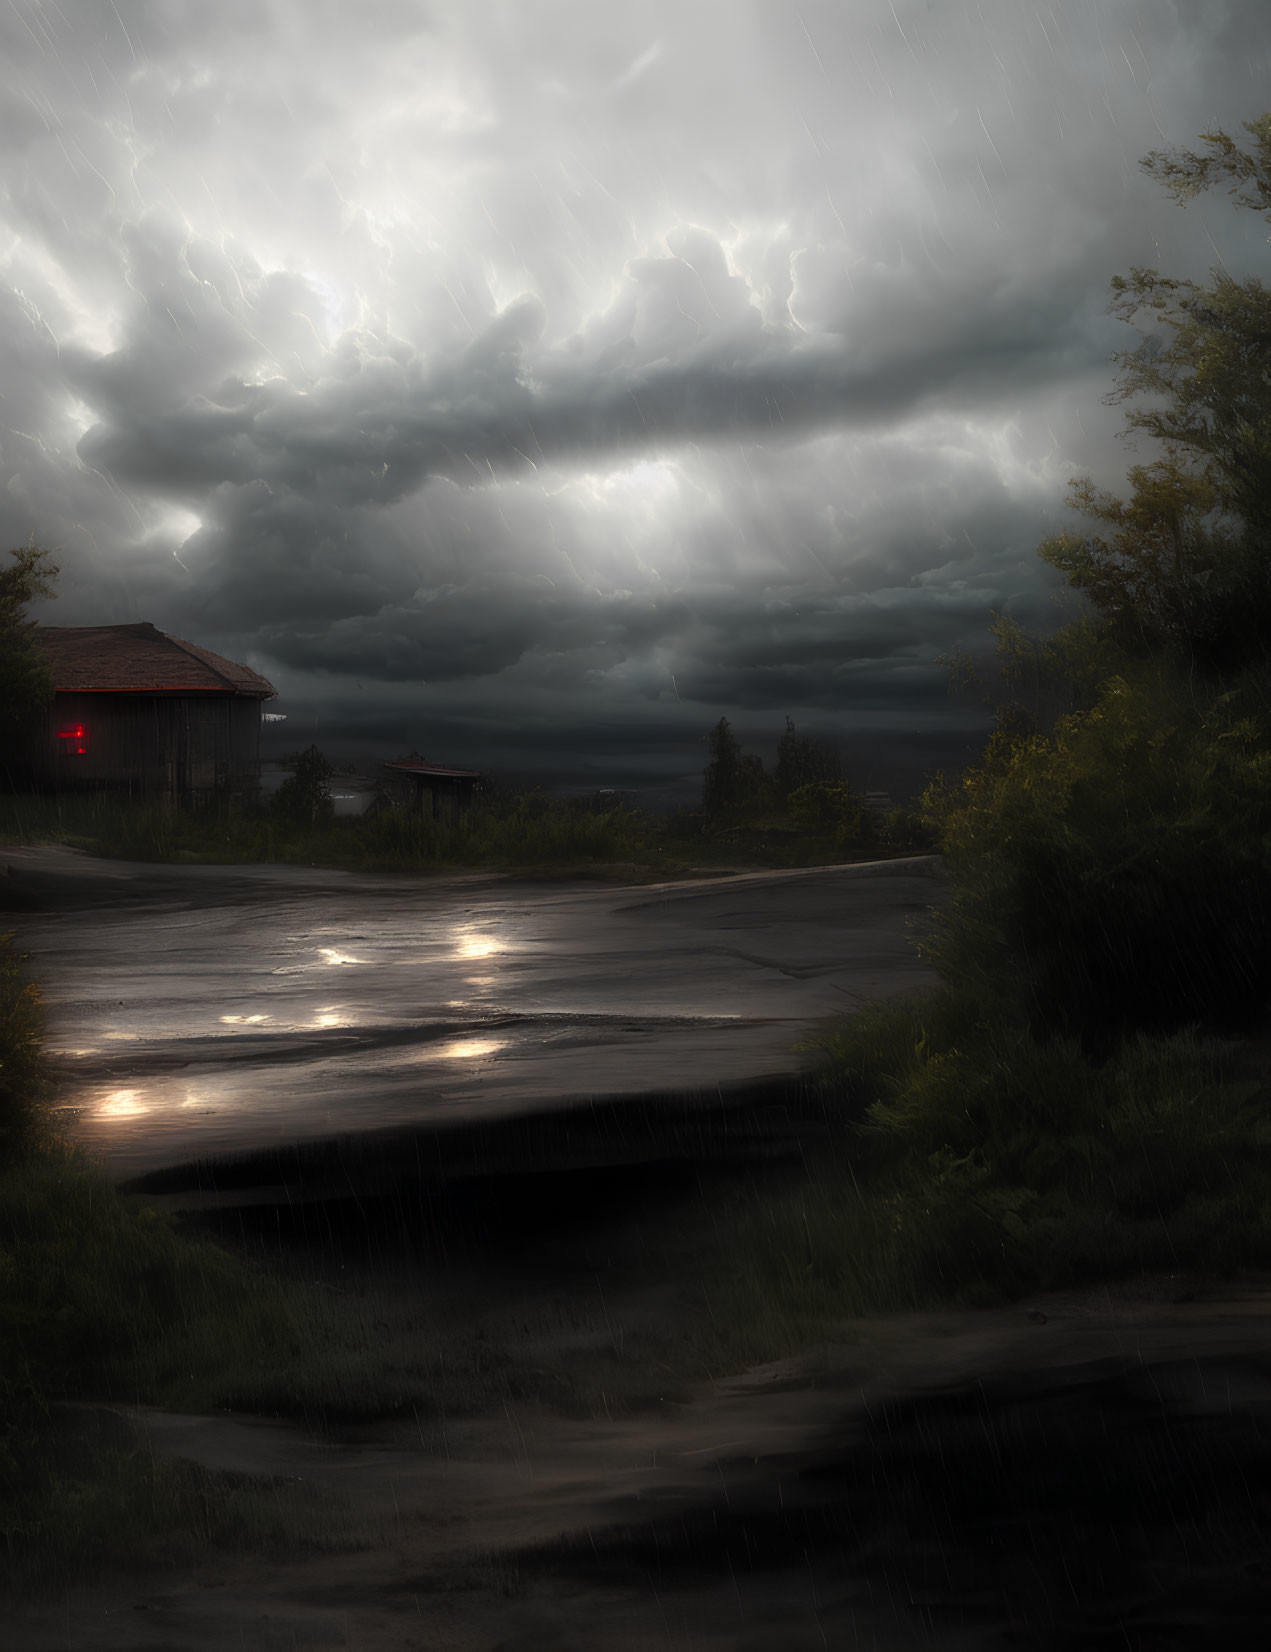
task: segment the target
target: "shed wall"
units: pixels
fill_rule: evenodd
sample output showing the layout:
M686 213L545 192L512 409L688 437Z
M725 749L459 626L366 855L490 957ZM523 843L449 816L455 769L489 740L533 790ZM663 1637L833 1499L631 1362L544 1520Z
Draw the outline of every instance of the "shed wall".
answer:
M258 784L260 705L255 698L231 694L175 695L154 694L58 693L32 748L32 771L36 784L56 789L93 787L118 789L137 795L164 797L174 802L195 801L252 790ZM80 726L84 731L83 740L67 737L63 732Z

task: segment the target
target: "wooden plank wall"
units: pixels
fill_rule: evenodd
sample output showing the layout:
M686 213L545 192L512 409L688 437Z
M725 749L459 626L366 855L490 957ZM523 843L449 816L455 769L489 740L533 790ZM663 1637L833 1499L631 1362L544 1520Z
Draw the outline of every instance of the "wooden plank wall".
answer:
M213 694L195 695L59 693L32 750L32 766L36 783L53 789L108 788L179 803L204 801L218 795L242 794L258 784L260 701L245 696ZM61 737L59 732L79 726L86 731L83 740Z

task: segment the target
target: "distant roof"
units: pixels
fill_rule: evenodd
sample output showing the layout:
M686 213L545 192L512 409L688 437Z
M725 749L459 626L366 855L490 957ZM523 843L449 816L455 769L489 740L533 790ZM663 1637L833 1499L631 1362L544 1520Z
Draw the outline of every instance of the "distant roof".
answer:
M382 766L397 772L426 776L480 779L480 771L428 763L414 756L385 762Z
M160 632L149 621L135 624L92 627L38 627L34 638L47 657L57 692L103 692L232 693L262 699L275 697L276 691L262 675L207 649Z

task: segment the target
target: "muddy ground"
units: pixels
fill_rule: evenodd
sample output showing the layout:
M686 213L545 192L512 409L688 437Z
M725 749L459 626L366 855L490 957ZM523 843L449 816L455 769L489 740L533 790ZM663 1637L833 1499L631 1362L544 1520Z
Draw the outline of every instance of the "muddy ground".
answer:
M674 1373L675 1346L711 1308L686 1266L696 1238L707 1248L721 1201L740 1185L797 1181L817 1141L816 1100L808 1091L759 1089L712 1109L705 1097L644 1106L643 1122L563 1115L526 1127L480 1125L464 1150L454 1133L426 1176L400 1134L366 1147L341 1198L319 1156L273 1167L301 1197L260 1203L261 1173L242 1174L258 1202L238 1208L226 1184L208 1201L205 1165L149 1181L212 1237L356 1297L380 1293L386 1318L422 1306L453 1344L477 1340L511 1360L508 1391L486 1405L354 1423L83 1408L79 1422L89 1438L139 1438L154 1450L328 1497L349 1540L346 1552L287 1559L219 1552L194 1564L116 1575L11 1613L0 1643L16 1652L221 1652L226 1647L529 1652L871 1647L1263 1648L1271 1615L1271 1278L1217 1283L1178 1273L991 1310L896 1315L844 1324L826 1346L775 1365L686 1384Z

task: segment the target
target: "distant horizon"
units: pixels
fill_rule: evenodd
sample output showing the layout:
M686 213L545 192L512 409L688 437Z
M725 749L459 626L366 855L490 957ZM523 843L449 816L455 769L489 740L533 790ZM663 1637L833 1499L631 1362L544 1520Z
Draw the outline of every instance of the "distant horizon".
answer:
M287 723L275 723L262 730L261 767L281 774L280 766L287 758L314 745L339 769L350 769L368 779L377 778L381 765L417 750L425 761L476 769L483 779L516 790L538 790L555 797L588 796L605 789L630 795L634 805L651 813L663 814L700 803L705 769L709 760L703 744L699 769L631 775L616 765L606 768L602 758L595 759L585 771L566 764L554 768L474 761L471 753L433 742L393 746L385 742L369 743L344 734L324 741L321 729L289 737ZM960 773L982 748L991 724L986 721L980 738L960 748L941 743L941 761L927 767L881 745L865 751L857 741L855 752L832 740L844 762L844 777L858 792L886 791L897 807L914 803L939 768L947 774ZM761 757L766 775L771 776L783 723L769 740L739 738L743 751Z

